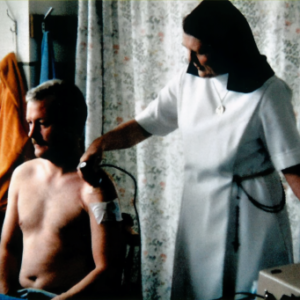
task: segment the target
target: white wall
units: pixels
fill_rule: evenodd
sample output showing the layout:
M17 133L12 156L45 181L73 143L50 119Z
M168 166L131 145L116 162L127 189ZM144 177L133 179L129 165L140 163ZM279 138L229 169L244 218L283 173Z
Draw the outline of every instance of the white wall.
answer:
M29 62L29 6L27 0L21 1L0 1L0 37L1 41L0 52L0 59L1 59L10 52L15 52L17 55L18 61ZM7 15L7 9L9 9L12 16L17 22L17 36L9 30L13 27L14 23L11 21Z
M29 32L29 4L28 0L18 1L12 1L10 0L6 1L0 0L0 41L1 39L0 48L0 60L2 60L7 54L11 52L15 52L18 61L27 64L30 62ZM24 74L27 82L29 82L30 74L30 70L29 66L24 65L23 70ZM11 29L14 29L14 23L7 15L7 8L11 17L17 21L17 34L11 32Z

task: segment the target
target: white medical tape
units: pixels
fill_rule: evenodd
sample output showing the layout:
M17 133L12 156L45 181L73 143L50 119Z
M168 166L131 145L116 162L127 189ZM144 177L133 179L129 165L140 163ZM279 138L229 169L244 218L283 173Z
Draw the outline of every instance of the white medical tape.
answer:
M115 199L115 200L107 202L96 203L92 203L89 205L95 217L98 224L102 222L111 221L123 221L121 213L118 199Z

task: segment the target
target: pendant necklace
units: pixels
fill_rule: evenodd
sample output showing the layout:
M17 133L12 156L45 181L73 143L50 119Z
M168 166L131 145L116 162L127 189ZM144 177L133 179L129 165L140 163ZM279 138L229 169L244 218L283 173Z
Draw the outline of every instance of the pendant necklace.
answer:
M212 80L214 87L218 95L220 102L221 103L217 106L216 110L215 110L218 115L222 115L225 111L225 107L223 103L223 102L225 99L227 95L228 91L228 89L226 92L223 98L221 98L221 97L218 90L217 89L213 80Z

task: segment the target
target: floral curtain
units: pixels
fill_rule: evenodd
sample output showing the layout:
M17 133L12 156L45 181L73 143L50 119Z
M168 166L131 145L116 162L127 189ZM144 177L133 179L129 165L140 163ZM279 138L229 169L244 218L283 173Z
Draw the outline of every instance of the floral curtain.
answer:
M181 28L182 18L197 5L199 1L100 1L79 1L79 19L77 53L76 82L85 94L89 108L89 114L86 130L86 147L92 140L123 122L132 118L154 99L158 91L180 70L186 66L185 51L181 44L182 32ZM123 167L138 179L138 208L142 233L142 271L143 293L145 299L169 299L170 294L175 237L179 212L183 177L182 146L178 130L164 138L154 137L129 150L106 152L105 161ZM232 1L244 14L250 23L261 53L265 54L276 74L287 82L293 90L294 94L293 102L297 116L300 111L299 59L300 11L300 1ZM135 214L132 207L133 184L129 177L114 170L106 170L113 175L118 188L123 211ZM300 204L287 187L288 203L294 241L295 259L299 261L299 234Z

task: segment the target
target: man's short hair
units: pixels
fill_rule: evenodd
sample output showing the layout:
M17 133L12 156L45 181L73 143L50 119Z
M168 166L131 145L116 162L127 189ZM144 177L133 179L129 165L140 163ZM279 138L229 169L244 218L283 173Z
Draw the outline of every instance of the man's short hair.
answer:
M78 137L82 136L85 124L87 117L87 106L84 97L82 93L76 85L58 79L54 79L45 82L34 88L28 91L26 97L26 102L33 101L42 101L48 99L52 99L51 105L56 119L64 126L65 130L71 133L75 133Z

